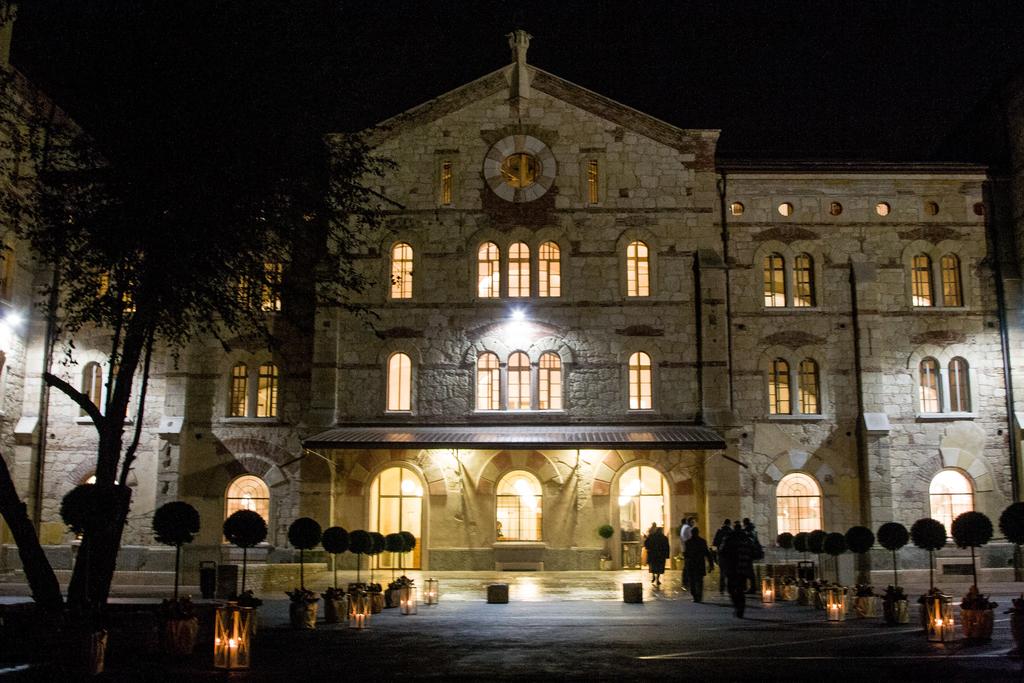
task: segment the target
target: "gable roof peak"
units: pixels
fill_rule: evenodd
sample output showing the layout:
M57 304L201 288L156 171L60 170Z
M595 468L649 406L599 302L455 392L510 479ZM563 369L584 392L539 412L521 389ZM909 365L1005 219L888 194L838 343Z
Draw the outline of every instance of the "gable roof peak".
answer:
M523 102L530 98L530 75L527 65L527 53L532 36L524 30L518 29L507 35L513 58L509 98L511 104L522 116Z

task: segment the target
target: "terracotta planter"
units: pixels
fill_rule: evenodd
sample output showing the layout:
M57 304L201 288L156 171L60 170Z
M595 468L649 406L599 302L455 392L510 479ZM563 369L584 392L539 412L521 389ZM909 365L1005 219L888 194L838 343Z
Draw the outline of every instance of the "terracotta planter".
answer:
M908 601L904 600L893 601L887 600L883 600L883 614L886 624L893 625L909 623Z
M986 641L991 639L994 623L994 609L977 610L967 609L961 609L961 621L964 637L969 640Z
M169 619L164 622L162 643L164 651L170 654L181 656L187 656L192 654L197 640L199 623L196 617Z
M343 596L336 599L324 599L324 612L325 622L329 624L334 624L343 622L347 612L347 597Z
M290 623L293 628L308 630L315 629L318 609L319 601L292 601L289 606Z

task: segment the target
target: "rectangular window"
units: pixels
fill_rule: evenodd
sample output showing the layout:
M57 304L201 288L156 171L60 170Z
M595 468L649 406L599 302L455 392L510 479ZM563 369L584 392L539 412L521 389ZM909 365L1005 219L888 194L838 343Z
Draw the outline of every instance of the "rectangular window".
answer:
M452 163L451 161L446 160L441 163L440 192L440 203L445 206L452 205L453 186Z
M587 198L588 204L595 205L599 203L599 173L598 160L587 160L587 173L586 177L587 187Z
M495 244L488 242L481 246L478 252L478 297L483 298L497 298L500 294L500 251Z
M787 415L791 413L789 371L787 362L781 359L775 359L772 363L769 381L769 404L770 414Z
M916 307L928 307L933 305L933 299L931 285L931 259L926 255L921 255L913 256L912 267L912 304Z
M938 368L937 362L933 359L926 359L920 363L920 376L919 380L920 396L920 409L922 413L937 413L941 411L941 405L937 372Z
M485 354L479 358L477 369L477 400L476 404L477 410L500 410L500 368L498 358L492 354Z
M635 241L629 244L627 248L627 295L631 297L645 297L650 295L649 282L649 253L647 245L643 242Z
M955 255L947 254L941 258L941 272L943 296L943 306L954 307L958 307L963 305L960 273L959 260Z
M508 297L528 297L530 293L530 251L526 243L513 243L509 249L508 260L509 278L508 287Z
M278 370L274 364L263 364L259 370L257 393L257 417L277 417Z
M231 398L230 417L245 417L247 410L248 388L248 374L247 367L243 364L239 364L234 367L232 371L231 384Z
M813 263L811 257L806 254L801 254L794 258L794 280L795 288L793 302L793 307L811 307L815 306L813 280Z
M817 364L812 360L807 359L801 362L800 366L799 389L800 410L802 414L807 414L811 415L820 413L819 396L819 380Z
M557 244L553 242L546 242L540 245L538 253L538 267L539 271L538 284L538 296L543 297L560 297L560 250Z
M786 307L786 302L784 261L782 256L778 254L771 254L764 257L763 275L764 307Z
M538 383L539 401L539 410L562 410L562 383L560 359L554 353L546 353L540 358Z

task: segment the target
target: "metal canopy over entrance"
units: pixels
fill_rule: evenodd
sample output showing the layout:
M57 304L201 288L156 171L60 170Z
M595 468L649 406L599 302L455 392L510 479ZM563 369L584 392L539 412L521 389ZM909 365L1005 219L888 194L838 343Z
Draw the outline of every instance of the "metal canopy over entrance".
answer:
M306 439L303 444L306 448L463 448L486 449L526 449L627 448L637 450L690 450L725 449L725 443L721 435L711 428L695 425L659 424L655 425L593 425L435 426L348 426L329 429Z

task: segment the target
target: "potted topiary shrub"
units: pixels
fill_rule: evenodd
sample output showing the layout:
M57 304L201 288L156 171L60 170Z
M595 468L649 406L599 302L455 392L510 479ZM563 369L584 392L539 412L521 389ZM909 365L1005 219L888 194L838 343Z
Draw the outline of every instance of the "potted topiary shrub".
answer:
M875 535L870 529L864 526L853 526L846 532L845 537L848 549L860 558L873 547L875 540ZM854 610L859 618L863 618L877 616L877 597L874 593L873 588L870 584L859 584L855 586ZM866 570L862 573L870 574Z
M404 544L404 540L398 532L385 535L385 551L389 553L389 560L392 571L392 581L395 581L395 573L399 560L399 555L403 552Z
M378 532L369 532L370 536L370 547L367 553L369 557L371 576L371 580L367 589L371 596L371 607L372 613L380 613L383 609L385 605L385 599L384 592L380 584L374 581L374 573L377 562L377 557L385 550L385 537Z
M942 523L931 518L923 518L918 520L911 526L910 533L911 540L915 546L929 552L929 590L918 598L920 620L923 629L928 630L929 622L929 606L937 599L943 599L947 596L934 586L934 552L940 549L946 545L946 529Z
M833 558L833 565L836 584L841 583L839 577L839 567L838 560L839 556L847 552L847 543L845 537L842 533L834 532L827 534L822 545L824 552Z
M792 533L784 532L777 536L776 542L777 546L783 549L785 554L785 561L788 562L789 556L789 552L794 546L794 537Z
M399 532L403 539L403 548L404 548L402 556L403 560L403 564L401 566L404 570L404 557L406 553L410 553L416 548L417 542L416 538L410 531L401 531Z
M289 527L288 532L289 543L300 551L300 586L294 590L285 592L291 600L289 612L292 628L309 629L315 629L319 599L313 592L307 589L304 584L304 552L318 545L322 536L321 526L314 520L307 517L296 519Z
M200 518L196 509L187 503L179 501L165 503L154 512L152 523L154 537L157 542L175 547L174 593L172 601L164 600L161 611L163 646L168 653L186 656L191 654L194 649L198 632L198 621L188 597L179 602L179 581L181 546L193 541L200 528Z
M1009 542L1015 544L1014 563L1016 581L1020 580L1021 570L1021 547L1024 543L1024 502L1017 502L1008 506L999 517L999 528Z
M898 550L906 545L909 540L909 532L902 524L895 522L888 522L879 527L877 538L880 545L892 553L894 578L894 584L888 587L883 597L883 614L887 624L903 624L908 623L909 617L906 594L898 584L898 567L897 554Z
M817 555L817 576L823 578L824 574L822 559L822 555L824 551L824 543L827 533L821 530L815 530L808 533L807 542L807 551Z
M369 532L362 530L355 530L350 533L349 542L349 551L357 555L357 580L355 584L349 584L349 590L350 594L354 590L360 590L365 589L365 585L361 581L361 556L369 551L372 545L372 541Z
M952 523L951 532L954 541L959 548L971 548L973 585L961 602L961 623L965 637L970 640L990 640L994 625L994 609L998 604L989 601L985 595L979 593L977 583L976 560L975 549L988 543L993 535L993 525L987 516L980 512L971 511L960 514Z
M328 588L322 595L325 606L324 615L326 623L332 624L340 622L347 611L346 599L344 590L338 588L337 581L337 555L346 552L349 546L349 534L343 527L335 526L327 529L323 532L321 543L325 551L331 554L332 558L333 580L333 586Z
M267 524L261 515L251 510L238 510L228 517L223 524L223 533L228 542L243 549L243 567L240 600L241 605L241 596L251 592L246 590L247 566L247 550L265 541L268 531Z
M612 567L612 559L611 554L608 549L608 542L614 533L613 527L609 524L604 524L598 527L597 533L604 542L604 546L601 557L599 561L599 568L602 570L610 570Z

